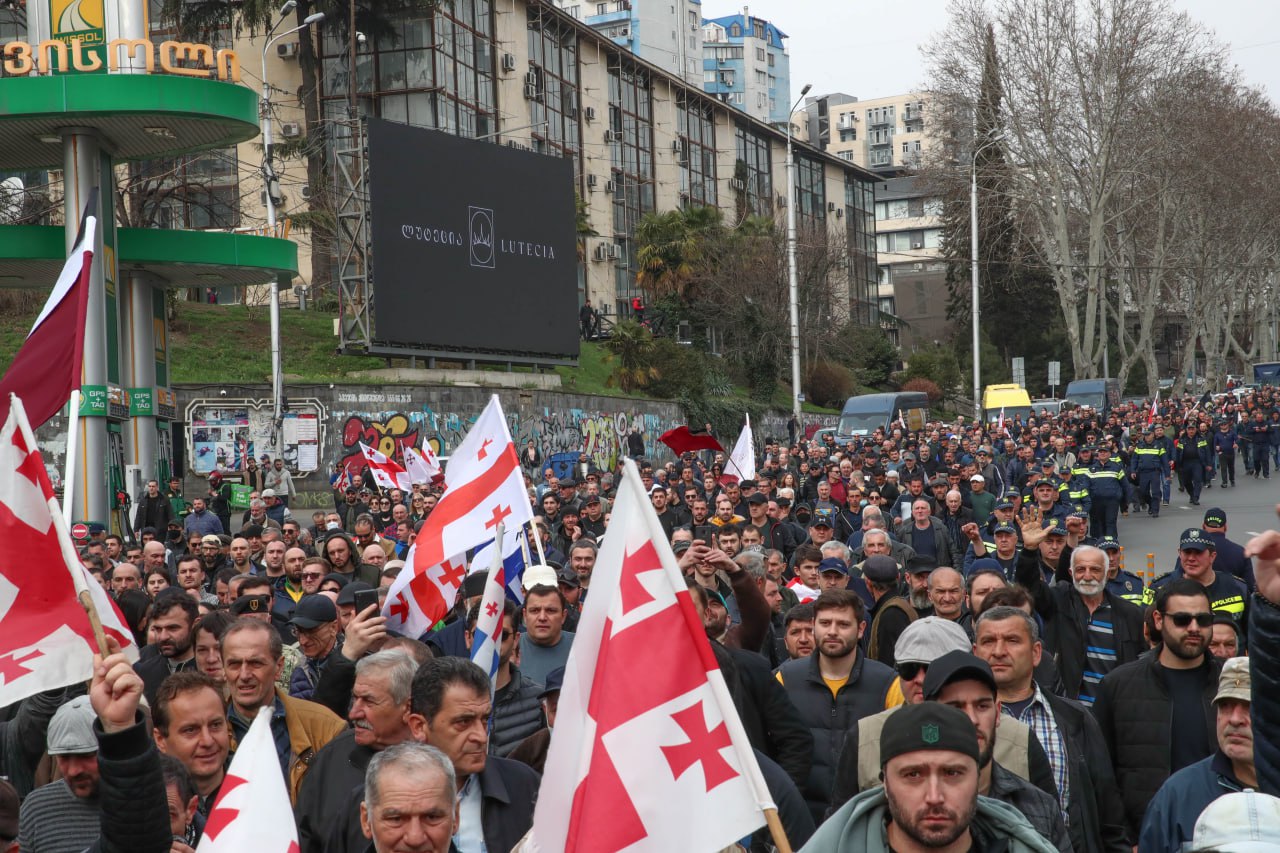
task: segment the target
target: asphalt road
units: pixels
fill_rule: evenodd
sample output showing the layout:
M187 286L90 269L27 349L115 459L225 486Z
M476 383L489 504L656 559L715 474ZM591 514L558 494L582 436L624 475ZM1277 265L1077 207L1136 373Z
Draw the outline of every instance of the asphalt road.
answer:
M1218 483L1202 492L1199 506L1190 506L1188 494L1178 492L1176 480L1172 486L1169 505L1162 508L1159 518L1153 519L1138 507L1132 507L1129 517L1120 517L1118 525L1119 540L1124 548L1124 565L1127 570L1139 573L1147 571L1147 553L1154 554L1154 575L1159 576L1171 570L1177 558L1177 543L1184 528L1201 526L1205 510L1216 507L1225 510L1228 523L1227 537L1243 545L1260 531L1280 527L1275 508L1280 501L1280 473L1273 472L1270 480L1246 477L1237 459L1237 487L1221 488Z

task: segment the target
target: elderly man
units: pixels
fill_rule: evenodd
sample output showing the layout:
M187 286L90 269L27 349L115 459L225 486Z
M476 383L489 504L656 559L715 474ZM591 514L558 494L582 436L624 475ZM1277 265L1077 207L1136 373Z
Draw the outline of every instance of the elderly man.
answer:
M384 750L413 739L408 724L410 690L419 663L403 649L393 649L375 653L360 659L355 666L355 680L348 717L353 725L317 753L300 789L296 812L302 853L318 853L324 849L332 822L350 805L352 790L362 783L366 767Z
M364 836L372 841L365 853L400 853L404 851L448 851L453 849L452 837L459 827L460 806L457 802L457 785L453 763L440 749L423 744L407 742L392 747L372 758L365 775L364 796L360 806L360 823Z
M878 744L883 785L869 789L837 809L804 846L805 853L836 853L855 849L872 853L923 853L937 850L956 851L998 849L1013 853L1052 853L1057 849L1042 837L1015 808L978 795L980 748L976 728L963 712L934 701L902 708L885 720Z
M289 682L289 694L297 699L312 700L318 682L331 658L341 653L342 642L337 607L326 597L318 594L303 596L298 603L289 622L296 634L299 648L304 658L292 672Z
M1221 672L1215 697L1217 749L1211 756L1186 767L1169 777L1148 806L1139 838L1139 849L1177 851L1192 843L1196 819L1211 802L1227 794L1258 786L1254 757L1254 745L1250 715L1251 693L1250 660L1244 656L1227 660Z

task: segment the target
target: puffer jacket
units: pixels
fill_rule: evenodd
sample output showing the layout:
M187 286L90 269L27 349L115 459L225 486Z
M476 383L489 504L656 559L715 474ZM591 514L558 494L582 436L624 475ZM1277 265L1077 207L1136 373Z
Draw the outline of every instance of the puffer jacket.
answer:
M821 825L799 853L841 853L846 850L862 853L891 853L886 840L884 827L889 812L884 787L877 787L863 793L849 801ZM975 842L974 849L997 853L1055 853L1058 849L1047 840L1013 806L978 795L976 811L970 823L970 830Z
M778 670L778 676L799 713L801 721L809 728L813 738L813 759L807 781L800 787L816 823L821 822L831 797L836 769L847 735L856 729L857 720L885 710L889 690L897 676L892 669L859 653L848 680L834 697L822 677L819 667L819 653L815 651L807 657L785 662Z
M522 675L514 664L511 668L511 678L507 685L495 692L492 726L489 742L489 752L504 758L525 738L546 726L546 721L539 697L543 687Z
M1220 750L1210 757L1183 768L1171 776L1160 789L1148 807L1142 826L1138 844L1140 853L1177 853L1192 842L1196 820L1205 807L1220 796L1243 790L1243 786L1232 774L1230 761Z
M1251 704L1251 717L1254 736L1255 768L1260 790L1272 795L1280 797L1280 606L1255 593L1249 615L1250 668L1253 685L1253 700Z
M1170 755L1172 707L1156 648L1150 654L1115 669L1101 681L1093 710L1112 758L1117 783L1125 808L1127 831L1131 841L1137 838L1147 806L1171 772ZM1216 693L1222 662L1207 655L1200 668L1203 679L1202 699L1209 743L1216 743L1215 713L1210 704Z

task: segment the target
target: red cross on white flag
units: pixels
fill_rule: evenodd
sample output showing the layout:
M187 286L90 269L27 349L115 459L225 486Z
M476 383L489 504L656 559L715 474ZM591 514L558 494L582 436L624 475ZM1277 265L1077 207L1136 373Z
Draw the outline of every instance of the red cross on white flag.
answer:
M494 529L500 521L511 531L534 520L517 454L496 394L480 415L470 431L450 457L445 475L446 490L416 536L413 565L423 571L444 561L449 555L460 554L494 538Z
M415 569L414 549L411 547L409 557L390 588L381 614L388 619L387 628L409 637L416 638L429 631L449 613L456 601L462 582L466 575L466 563L464 554L447 559L422 571Z
M125 622L106 593L80 563L60 508L56 504L45 466L19 398L12 395L7 418L0 432L0 706L8 705L39 692L87 680L92 676L92 657L97 647L87 614L77 598L80 591L88 590L107 633L117 639L126 653L136 660L137 648Z
M291 805L270 726L273 709L268 705L260 709L243 741L239 744L205 825L197 853L296 853L300 850L295 823L290 819Z
M360 442L359 444L363 457L370 468L376 484L380 487L387 489L394 489L401 488L400 477L406 474L405 469L382 453ZM408 488L407 484L404 488Z
M628 459L610 527L593 573L591 598L583 613L567 664L556 722L527 850L591 853L721 850L763 825L773 805L727 687L659 521L644 491L634 462Z

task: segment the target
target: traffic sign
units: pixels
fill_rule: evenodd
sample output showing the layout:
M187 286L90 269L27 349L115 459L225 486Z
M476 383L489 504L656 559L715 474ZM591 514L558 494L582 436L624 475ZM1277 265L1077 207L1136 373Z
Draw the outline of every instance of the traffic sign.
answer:
M1059 361L1050 361L1048 364L1048 385L1055 386L1060 384L1060 369L1061 365Z
M1022 388L1026 388L1025 358L1021 357L1014 357L1012 360L1012 374L1013 382Z
M89 538L89 529L87 525L83 523L75 523L70 530L71 536L76 540L84 540Z

